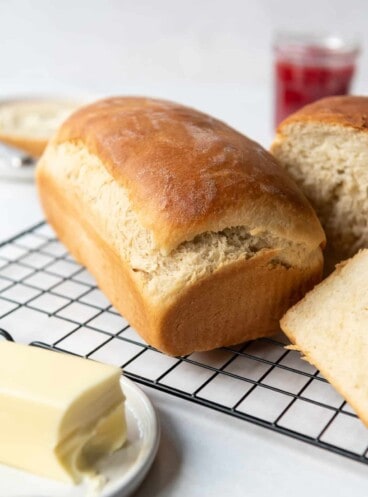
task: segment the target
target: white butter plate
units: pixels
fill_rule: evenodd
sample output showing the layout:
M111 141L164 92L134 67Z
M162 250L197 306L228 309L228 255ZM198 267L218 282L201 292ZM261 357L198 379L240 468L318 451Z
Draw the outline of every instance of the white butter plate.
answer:
M122 449L102 460L98 466L98 471L107 478L107 482L101 491L95 492L85 483L75 486L62 483L33 475L17 469L0 464L0 497L127 497L135 491L146 475L153 462L158 448L160 435L159 426L155 411L149 399L135 383L122 376L121 384L126 397L126 412L128 432L127 442Z

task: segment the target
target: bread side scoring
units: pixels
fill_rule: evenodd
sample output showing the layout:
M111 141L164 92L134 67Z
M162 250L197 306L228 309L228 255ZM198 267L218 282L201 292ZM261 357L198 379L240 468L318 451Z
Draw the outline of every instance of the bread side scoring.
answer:
M125 260L135 275L144 293L153 301L167 298L191 284L221 268L236 261L249 259L269 249L276 250L277 255L272 262L288 267L295 266L306 269L310 263L310 248L306 245L279 238L268 232L260 229L256 237L252 235L246 226L229 227L219 232L205 232L196 236L193 240L181 243L167 255L162 253L155 243L152 233L141 224L132 208L126 189L109 174L99 158L89 152L82 143L63 143L49 146L40 164L43 174L52 175L61 189L65 190L70 198L83 209L87 206L96 231L100 233L101 237L108 240L115 252Z

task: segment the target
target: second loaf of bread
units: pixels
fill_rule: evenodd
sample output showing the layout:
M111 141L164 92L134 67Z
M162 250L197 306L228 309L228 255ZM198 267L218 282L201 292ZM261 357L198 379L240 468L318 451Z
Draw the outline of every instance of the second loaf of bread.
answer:
M353 255L361 248L368 247L368 231L367 227L368 207L368 96L350 96L327 97L306 106L290 116L279 125L271 150L274 155L295 181L311 202L317 213L326 233L327 243L325 255L326 269L328 273L332 271L336 263Z
M111 98L82 108L68 119L48 146L38 165L37 179L40 196L48 220L74 256L89 269L112 303L150 344L172 355L180 355L237 343L276 332L281 315L320 279L323 261L321 247L324 243L324 233L313 210L303 195L278 164L262 147L219 121L199 112L174 103L142 98Z

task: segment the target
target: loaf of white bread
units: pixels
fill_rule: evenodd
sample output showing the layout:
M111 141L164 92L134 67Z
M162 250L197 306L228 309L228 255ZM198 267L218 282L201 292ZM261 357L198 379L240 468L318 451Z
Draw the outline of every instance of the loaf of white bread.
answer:
M360 248L368 247L368 114L368 97L350 96L339 96L326 98L306 106L282 122L278 128L276 137L271 148L272 154L276 157L306 195L313 205L326 232L327 243L325 257L328 272L333 270L335 263L354 255Z
M298 303L288 311L281 321L281 327L293 344L294 349L301 351L306 360L318 368L323 375L350 404L365 424L368 426L368 369L367 365L368 351L368 250L362 250L350 260L340 263L332 274L310 292Z
M39 157L45 148L49 139L61 124L79 105L76 101L56 99L39 99L34 99L7 100L0 103L0 141L19 148L27 152L35 157Z
M178 355L234 344L273 333L279 329L279 320L285 311L320 280L323 262L322 247L325 241L324 233L310 204L274 158L259 145L214 118L178 104L143 98L110 98L80 109L65 122L49 144L37 167L38 189L46 217L75 258L88 268L112 303L149 344L169 354Z

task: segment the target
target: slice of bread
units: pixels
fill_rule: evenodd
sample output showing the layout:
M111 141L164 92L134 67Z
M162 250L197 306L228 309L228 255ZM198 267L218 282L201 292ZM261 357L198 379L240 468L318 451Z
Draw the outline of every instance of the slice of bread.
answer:
M361 251L351 259L338 265L335 271L326 279L306 295L304 299L291 308L281 320L281 327L293 344L293 349L301 351L306 360L318 368L323 375L350 404L368 427L368 283L368 249Z
M67 100L47 99L29 99L27 100L11 100L0 102L0 141L19 148L35 157L39 157L46 146L49 139L64 120L81 105L79 103Z
M361 248L368 248L368 97L348 96L326 98L305 107L285 120L278 128L276 137L270 150L287 170L314 206L325 230L327 239L325 257L327 273L331 271L336 263L353 255Z

